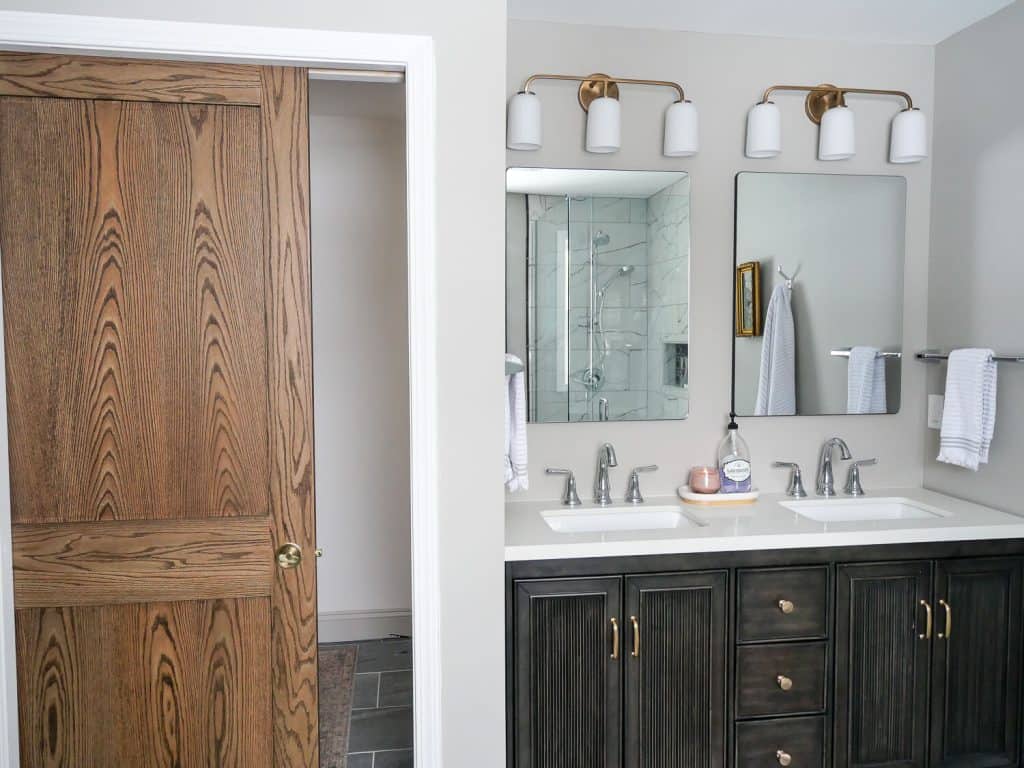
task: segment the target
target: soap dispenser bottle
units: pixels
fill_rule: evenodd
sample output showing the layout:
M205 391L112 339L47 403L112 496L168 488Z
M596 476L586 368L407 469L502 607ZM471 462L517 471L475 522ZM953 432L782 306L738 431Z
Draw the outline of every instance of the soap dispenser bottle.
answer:
M750 453L746 443L739 434L735 420L731 419L725 436L718 447L718 465L721 478L721 493L746 493L752 490Z

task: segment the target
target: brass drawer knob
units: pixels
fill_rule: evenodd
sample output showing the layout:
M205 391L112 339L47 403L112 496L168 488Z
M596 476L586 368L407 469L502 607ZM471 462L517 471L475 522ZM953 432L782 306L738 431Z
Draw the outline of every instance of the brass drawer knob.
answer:
M302 562L302 550L300 546L292 542L287 542L278 549L276 555L276 559L279 566L284 569L289 569L297 567Z
M792 679L784 675L779 675L776 679L777 683L781 690L788 691L792 689L793 685Z
M785 768L791 764L792 758L790 754L779 748L776 753L776 757L779 764Z
M790 614L794 612L795 606L793 602L789 600L785 599L779 599L778 604L779 610L784 614Z

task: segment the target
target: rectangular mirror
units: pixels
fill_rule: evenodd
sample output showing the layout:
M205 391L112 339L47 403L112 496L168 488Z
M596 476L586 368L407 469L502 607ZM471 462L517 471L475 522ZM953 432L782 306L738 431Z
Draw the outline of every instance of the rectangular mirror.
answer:
M897 413L900 405L905 249L906 181L903 177L770 173L739 173L736 182L734 381L733 408L738 416Z
M507 171L506 253L507 267L506 325L508 350L525 363L526 378L529 422L560 422L682 419L688 416L689 176L678 172L527 168L512 168Z

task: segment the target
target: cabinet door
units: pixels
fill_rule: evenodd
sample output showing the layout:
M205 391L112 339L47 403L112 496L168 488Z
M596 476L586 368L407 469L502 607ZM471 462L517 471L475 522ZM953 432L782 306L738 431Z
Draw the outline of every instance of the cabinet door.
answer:
M618 768L621 764L621 663L627 647L627 634L621 620L622 582L620 578L575 579L523 581L516 583L515 630L515 655L516 667L515 710L516 768Z
M625 759L626 768L723 768L726 759L725 732L727 633L727 572L715 572L636 577L626 579L626 639L624 650L626 660Z
M927 753L929 659L931 642L926 635L926 609L922 601L931 606L931 561L839 566L837 571L835 708L835 768L925 766Z
M933 766L952 766L976 768L1001 768L1019 765L1019 706L1021 691L1021 560L1008 558L938 561L936 572L936 631L934 645L931 754Z

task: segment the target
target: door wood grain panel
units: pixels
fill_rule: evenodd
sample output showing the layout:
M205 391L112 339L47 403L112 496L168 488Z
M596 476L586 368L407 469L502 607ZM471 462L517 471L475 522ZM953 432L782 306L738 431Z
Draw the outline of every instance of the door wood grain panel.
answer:
M0 98L0 185L19 194L0 196L0 236L3 246L13 521L17 523L267 514L267 452L265 287L261 225L259 111L244 107Z
M9 52L0 52L0 96L34 96L131 101L260 105L262 96L259 71L257 67L233 64L209 63L198 65L188 62L120 59Z
M297 542L308 554L297 568L276 571L273 596L275 765L283 766L319 766L316 581L313 471L312 330L309 209L308 76L305 69L264 66L262 120L266 247L269 266L266 303L270 343L268 363L271 459L270 494L275 548L287 541Z
M20 608L124 603L236 597L270 596L273 576L269 530L267 518L236 518L226 521L138 521L113 525L106 522L13 526L15 602Z
M269 603L268 598L88 607L23 609L16 612L19 694L21 699L20 744L24 766L266 766L272 735L268 705Z
M0 224L12 480L19 701L23 760L26 766L316 766L318 762L316 602L311 352L307 72L295 69L0 54ZM277 568L274 551L287 541L299 545L306 556L295 569Z

